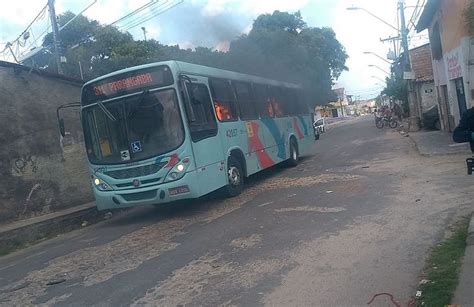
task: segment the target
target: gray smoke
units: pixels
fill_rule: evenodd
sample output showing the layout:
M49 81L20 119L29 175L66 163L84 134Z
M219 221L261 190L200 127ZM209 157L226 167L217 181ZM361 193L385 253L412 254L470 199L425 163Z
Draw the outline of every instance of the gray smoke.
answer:
M213 16L205 16L202 12L203 6L193 5L187 2L182 3L164 14L158 20L159 24L162 29L159 40L166 44L170 42L190 42L194 46L215 47L219 42L226 41L231 41L241 35L243 31L252 21L251 17L246 17L239 15L226 12Z

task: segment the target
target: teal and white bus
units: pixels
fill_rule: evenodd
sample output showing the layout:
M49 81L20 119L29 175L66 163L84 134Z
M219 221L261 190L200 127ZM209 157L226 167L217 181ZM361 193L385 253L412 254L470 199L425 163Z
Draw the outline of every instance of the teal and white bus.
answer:
M284 161L295 167L299 159L312 142L312 123L309 109L304 101L301 87L297 85L234 72L176 61L166 61L129 68L108 74L86 83L83 87L80 108L86 149L92 176L92 184L98 209L124 208L137 205L156 204L199 197L221 188L230 196L236 196L242 191L244 178ZM63 134L64 125L61 121Z

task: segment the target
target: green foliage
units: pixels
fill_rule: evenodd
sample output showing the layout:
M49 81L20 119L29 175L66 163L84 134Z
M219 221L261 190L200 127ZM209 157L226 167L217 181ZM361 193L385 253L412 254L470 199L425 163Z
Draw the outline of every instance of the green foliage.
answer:
M405 114L408 114L408 89L406 80L403 79L399 76L394 75L386 78L386 87L381 93L388 96L394 99L402 102L402 107Z
M458 281L461 259L464 254L466 246L467 229L469 224L470 218L466 217L459 221L453 228L451 237L434 247L427 264L426 271L428 283L421 285L422 296L418 301L418 306L446 306L451 303Z
M167 60L178 60L272 78L279 80L300 83L306 88L312 104L324 104L337 98L331 88L335 79L346 69L345 62L348 57L343 46L338 41L333 30L329 28L318 28L308 27L299 12L292 14L285 12L276 11L272 14L261 14L254 22L253 27L248 35L243 35L232 41L228 52L219 52L203 46L185 50L175 46L165 46L154 40L144 41L134 41L130 33L118 31L115 27L104 26L81 15L60 32L61 46L64 50L68 61L63 67L65 74L80 78L78 61L82 64L84 79L90 79L119 69L152 62ZM35 57L36 64L44 69L56 70L55 63L52 58L52 35L48 34L44 40L45 51ZM69 11L59 16L60 27L76 16Z

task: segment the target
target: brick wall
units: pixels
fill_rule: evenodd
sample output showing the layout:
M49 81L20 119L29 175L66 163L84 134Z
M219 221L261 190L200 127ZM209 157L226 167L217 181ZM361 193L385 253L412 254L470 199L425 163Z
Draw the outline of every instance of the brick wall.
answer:
M26 218L47 213L87 202L93 199L83 144L83 140L78 110L69 110L65 113L66 129L70 134L60 142L55 109L62 104L79 101L80 95L81 83L62 79L54 76L31 72L23 67L0 64L0 192L0 223Z

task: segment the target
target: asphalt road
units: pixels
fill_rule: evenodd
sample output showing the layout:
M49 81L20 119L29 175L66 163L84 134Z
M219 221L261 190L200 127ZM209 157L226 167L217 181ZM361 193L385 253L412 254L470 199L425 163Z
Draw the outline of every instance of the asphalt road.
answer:
M446 224L471 207L470 181L466 179L463 156L420 157L410 140L389 129L381 130L375 128L371 117L336 124L316 142L311 151L296 168L274 168L251 178L244 193L235 199L225 199L217 193L198 201L167 205L159 208L149 207L138 208L105 222L64 235L0 259L0 304L4 306L37 304L56 305L158 305L162 306L195 305L363 306L376 294L382 292L391 293L399 302L406 303L415 293L429 248L445 234ZM387 306L390 302L387 296L377 298L373 304Z

